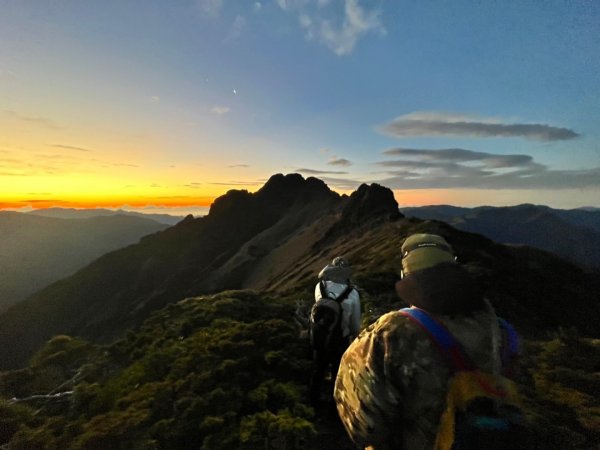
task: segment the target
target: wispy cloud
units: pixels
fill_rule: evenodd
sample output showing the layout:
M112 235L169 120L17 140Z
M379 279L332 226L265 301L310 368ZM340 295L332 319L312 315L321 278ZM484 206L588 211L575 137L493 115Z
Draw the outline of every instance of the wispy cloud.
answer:
M426 149L417 149L397 148L384 151L383 154L392 156L409 157L414 157L432 161L451 162L469 162L476 161L484 163L485 166L491 168L503 168L521 166L529 166L534 164L532 156L519 154L505 155L494 154L457 148L432 150ZM377 163L380 165L388 165L397 166L403 164L404 161L393 160ZM426 162L422 164L430 164Z
M580 135L571 129L536 123L510 123L494 118L480 118L460 114L429 112L417 112L398 117L389 123L380 127L380 131L391 136L402 138L420 136L457 136L482 138L497 137L515 137L543 141L556 141L576 138Z
M320 179L326 183L330 187L342 190L354 190L364 182L358 180L343 178L328 177L320 177Z
M138 165L125 163L112 163L109 165L117 167L128 167L135 168L139 167Z
M202 187L203 185L203 183L199 182L191 182L182 186L190 188L194 189L197 189Z
M215 106L211 109L211 113L218 115L222 115L226 114L230 112L230 108L225 106Z
M195 4L202 14L210 17L214 17L218 16L222 8L223 4L223 0L195 0Z
M54 205L59 204L63 204L61 205L72 203L70 202L65 200L57 199L24 199L26 200L22 200L18 201L21 203L36 204L42 203L46 203Z
M234 164L226 166L229 168L247 168L251 166L247 164L246 164Z
M383 154L403 158L377 162L376 165L388 169L388 177L377 182L394 189L468 188L491 189L559 189L582 188L600 188L600 167L575 170L556 170L537 162L529 155L514 154L504 155L453 148L436 150L426 149L388 149Z
M50 146L54 148L59 148L69 150L73 150L83 152L90 152L91 150L89 149L77 146L58 144L54 144Z
M353 164L350 160L343 158L341 158L336 156L332 156L329 160L327 164L335 166L339 166L346 167L353 165Z
M348 55L353 51L358 41L371 32L381 35L385 35L386 31L381 20L381 12L379 8L368 8L361 6L358 0L344 0L344 9L341 18L336 8L331 7L330 2L326 0L275 0L280 8L289 13L297 13L299 23L305 34L307 40L317 40L325 45L337 55Z
M227 42L238 39L242 34L247 24L247 20L241 15L237 15L232 24L230 28L229 32L224 41Z
M334 171L320 170L305 168L299 168L294 170L294 172L309 174L313 175L330 174L340 175L343 174L348 174L348 172L342 171Z
M239 181L217 182L207 183L212 185L233 186L253 186L265 184L266 180L256 180L254 181Z
M45 144L54 151L48 151L31 149L25 151L16 149L9 152L4 152L0 157L1 176L36 176L50 174L84 174L95 173L99 170L118 167L136 168L140 166L124 161L108 161L91 157L93 151L82 147L59 144Z
M150 102L155 103L160 101L160 97L156 96L152 96L151 98L150 96Z
M32 124L43 127L51 129L60 129L61 127L54 121L45 117L25 115L11 110L4 110L4 115L8 117L9 119L16 120L23 123Z

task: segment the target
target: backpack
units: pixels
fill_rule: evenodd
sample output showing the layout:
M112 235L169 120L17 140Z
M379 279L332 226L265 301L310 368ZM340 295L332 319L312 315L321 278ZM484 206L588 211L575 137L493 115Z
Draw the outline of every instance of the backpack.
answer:
M496 375L482 372L470 361L459 343L446 328L421 309L413 307L401 310L401 313L417 323L430 337L440 352L450 364L454 372L448 384L445 410L441 417L435 445L435 450L500 449L520 450L530 448L528 432L516 384L511 379L511 360L518 354L519 344L518 336L512 326L502 318L498 320L504 335L501 351L503 373Z
M330 297L325 285L325 281L321 279L319 286L321 294L321 298L314 303L311 309L309 328L311 346L317 350L331 350L335 344L341 344L342 339L341 318L341 302L345 300L354 288L350 285L335 299Z

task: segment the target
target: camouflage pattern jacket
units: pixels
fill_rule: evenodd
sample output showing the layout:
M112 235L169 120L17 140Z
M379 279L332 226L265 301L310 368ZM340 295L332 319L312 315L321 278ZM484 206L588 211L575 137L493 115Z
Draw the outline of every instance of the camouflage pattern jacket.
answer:
M361 333L344 354L336 381L334 395L340 417L349 434L357 445L378 450L385 449L433 449L440 417L444 409L448 382L452 374L449 365L432 342L426 332L408 318L397 312L390 312L381 317ZM492 372L498 369L499 353L493 341L492 327L497 327L494 333L500 333L498 319L491 308L474 312L472 316L433 316L443 323L462 345L466 353L481 371Z

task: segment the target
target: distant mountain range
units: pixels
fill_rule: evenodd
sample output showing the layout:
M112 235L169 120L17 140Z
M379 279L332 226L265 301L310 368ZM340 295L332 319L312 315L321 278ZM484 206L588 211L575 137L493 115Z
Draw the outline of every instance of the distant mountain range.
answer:
M464 208L446 205L429 206L400 209L405 215L426 220L441 220L461 230L482 234L493 240L501 243L533 246L559 255L586 268L600 269L600 209L583 209L563 210L528 204L509 207L490 207Z
M105 253L127 246L136 242L143 236L165 229L167 225L142 217L115 215L75 219L53 218L15 212L3 211L0 216L0 310L23 299L53 282L72 274Z
M123 210L114 210L98 208L92 209L86 209L64 208L57 207L53 208L37 209L26 214L48 217L68 219L86 219L95 217L99 217L119 215L131 216L141 218L153 220L160 223L168 225L173 225L182 220L184 216L176 216L165 214L155 214L141 213Z
M317 421L305 395L311 359L294 321L295 314L311 307L317 272L335 256L344 255L351 262L354 281L360 290L364 327L386 312L406 305L393 290L401 265L400 245L411 233L426 232L443 235L455 250L462 265L485 287L487 297L501 316L512 322L525 339L524 376L519 379L543 449L591 448L599 425L593 411L600 407L594 375L600 355L599 330L593 318L600 317L600 275L532 246L507 246L441 222L402 216L391 190L378 185L363 185L349 196L338 196L319 179L277 174L255 193L233 190L215 200L207 217L187 218L172 227L142 238L140 242L104 255L71 276L50 285L0 314L0 411L0 444L10 441L15 448L265 448L272 439L279 441L278 448L293 448L293 442L306 442L306 448L352 448L337 424Z

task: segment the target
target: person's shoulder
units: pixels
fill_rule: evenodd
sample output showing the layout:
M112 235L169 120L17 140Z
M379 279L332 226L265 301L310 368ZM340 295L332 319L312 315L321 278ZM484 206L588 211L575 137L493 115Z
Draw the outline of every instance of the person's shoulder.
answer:
M364 330L365 334L380 335L385 336L386 340L392 336L400 338L406 338L416 336L420 336L421 333L418 327L410 321L410 319L399 310L395 310L386 313L381 316Z

